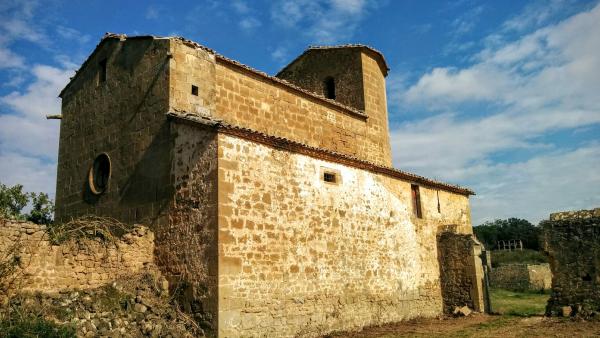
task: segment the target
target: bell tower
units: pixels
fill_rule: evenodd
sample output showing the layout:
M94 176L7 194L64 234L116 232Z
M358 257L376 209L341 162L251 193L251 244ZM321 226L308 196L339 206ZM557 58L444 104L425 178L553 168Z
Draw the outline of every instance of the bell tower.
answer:
M389 69L382 54L371 47L360 45L343 45L339 46L312 46L281 70L276 76L302 88L360 111L367 115L365 130L365 135L377 149L372 150L379 152L381 157L379 162L391 166L391 152L389 140L388 117L387 108L385 78Z

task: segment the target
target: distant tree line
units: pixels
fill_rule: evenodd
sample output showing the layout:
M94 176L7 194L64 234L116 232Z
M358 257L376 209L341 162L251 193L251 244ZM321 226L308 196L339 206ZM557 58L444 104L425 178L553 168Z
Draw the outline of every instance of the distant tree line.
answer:
M497 249L497 241L517 240L521 240L524 248L538 251L540 248L539 237L541 233L541 229L539 227L535 226L525 219L510 218L503 220L499 219L491 222L485 222L484 224L474 227L474 232L479 241L483 243L486 248L492 250Z
M23 186L19 184L9 187L0 182L0 217L21 220L27 220L39 224L50 224L53 220L54 205L52 201L46 193L29 193L23 191ZM28 213L23 213L23 209L28 205L32 207Z

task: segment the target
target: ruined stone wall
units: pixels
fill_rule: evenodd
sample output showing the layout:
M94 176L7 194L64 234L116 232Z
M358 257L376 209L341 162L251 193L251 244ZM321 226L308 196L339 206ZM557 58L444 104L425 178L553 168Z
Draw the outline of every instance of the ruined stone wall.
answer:
M454 224L453 230L471 233L467 196L439 192L441 212L437 211L437 192L422 186L423 219L415 218L412 209L410 183L361 170L269 147L222 134L218 136L219 152L219 332L224 336L315 336L336 330L347 330L422 316L436 316L442 312L436 235L445 225ZM339 183L323 182L323 169L338 172Z
M107 245L91 240L70 241L60 245L54 245L50 242L44 227L33 223L0 219L0 258L7 259L8 252L15 252L10 257L18 257L18 268L15 273L16 279L12 287L19 291L57 292L66 289L88 289L98 287L121 277L131 275L151 266L154 262L154 234L145 227L138 226L112 245Z
M547 290L551 288L551 282L552 276L549 264L546 263L542 264L510 264L502 265L491 270L490 277L490 283L492 287L501 288L511 290Z
M169 39L138 38L121 41L117 39L104 39L100 47L89 59L72 82L62 94L62 114L58 163L56 202L56 219L60 221L84 214L93 214L113 217L127 223L154 224L160 216L166 216L165 207L172 192L170 183L171 149L168 123L163 115L168 111ZM88 174L96 155L106 152L111 159L112 169L108 190L102 195L93 195L88 186ZM107 76L105 82L100 83L98 78L101 60L107 60Z
M543 246L550 259L550 267L552 271L552 293L547 306L546 313L555 315L557 314L591 316L600 314L600 208L592 210L583 210L575 212L567 212L551 214L550 220L541 222L543 230Z
M441 287L444 313L452 313L456 307L461 307L466 306L477 311L483 311L483 291L482 287L483 275L483 269L480 257L482 246L474 240L473 234L462 234L449 231L443 231L437 236L438 251L437 249L439 263Z
M173 40L172 50L174 63L171 72L171 94L170 109L174 111L183 111L213 117L235 125L249 128L272 135L288 138L311 146L323 148L353 156L387 166L391 166L390 148L387 132L387 110L385 118L374 116L367 119L308 95L277 82L251 72L246 69L221 60L215 60L214 56L202 49L189 46L178 40ZM382 91L378 94L369 94L368 101L378 100L377 109L385 107L385 86L383 75L379 75L372 89ZM191 95L192 84L199 88L199 96Z

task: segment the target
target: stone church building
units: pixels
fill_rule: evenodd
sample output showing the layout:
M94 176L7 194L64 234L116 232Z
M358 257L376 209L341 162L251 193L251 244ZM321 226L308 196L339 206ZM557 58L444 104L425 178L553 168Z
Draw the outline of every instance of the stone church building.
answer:
M155 261L173 285L184 291L187 310L205 317L214 335L221 337L256 336L278 337L311 336L420 317L434 317L463 304L482 311L480 246L473 241L469 205L470 190L392 168L385 79L389 69L382 54L369 46L357 45L311 47L272 77L183 38L107 34L61 93L62 107L55 218L59 221L86 214L109 216L128 223L141 223L152 227L156 235Z

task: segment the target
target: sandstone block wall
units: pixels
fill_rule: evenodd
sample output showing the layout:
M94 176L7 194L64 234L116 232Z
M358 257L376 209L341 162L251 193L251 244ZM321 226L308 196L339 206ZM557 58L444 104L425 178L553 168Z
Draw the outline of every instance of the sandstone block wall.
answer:
M85 289L94 288L110 282L119 277L131 275L154 264L154 234L144 226L138 226L113 245L106 246L98 242L88 240L79 243L69 242L59 245L53 245L49 240L44 227L33 223L0 219L0 257L5 259L8 251L13 245L17 245L16 255L19 263L16 272L20 277L13 286L22 291L56 292L66 289Z
M183 111L220 119L232 124L249 128L272 135L288 138L311 146L323 148L350 155L382 165L391 166L391 155L387 125L387 105L385 95L385 79L376 61L362 61L363 74L370 82L364 89L365 105L368 119L344 109L330 104L263 76L258 75L241 66L225 61L202 49L187 45L179 40L172 40L173 62L171 68L171 89L170 109L174 111ZM191 85L199 86L199 96L191 95Z
M471 232L467 196L440 193L441 212L437 211L436 191L422 187L423 219L415 218L412 209L410 183L258 144L238 138L220 134L218 138L219 151L218 198L219 219L219 332L222 337L250 336L290 337L295 336L317 336L336 330L347 330L422 316L429 317L439 315L442 309L436 235L446 224L455 224L453 231ZM322 181L323 170L333 170L339 174L339 184Z
M480 258L482 246L474 240L473 234L459 234L448 231L444 231L439 234L437 238L439 266L440 270L440 279L444 313L452 313L456 307L461 307L466 306L477 311L484 311L482 286L483 276L483 270L482 263Z
M547 306L547 314L563 314L563 307L570 307L573 315L580 315L584 316L600 314L600 208L592 210L583 210L575 212L567 212L551 214L549 220L541 223L543 230L543 241L544 249L549 256L552 273L552 293Z
M549 290L551 286L552 275L549 264L545 263L546 264L510 264L502 265L491 270L490 277L490 283L492 287L501 288L511 290Z
M112 39L103 40L99 49L89 59L62 94L62 112L56 193L56 221L67 221L72 217L88 214L108 216L129 223L154 224L160 216L165 217L165 207L172 193L170 178L171 154L169 127L164 115L168 111L169 93L169 59L167 55L170 47L168 39L139 38L126 40ZM100 196L92 194L88 186L88 174L95 158L104 151L111 159L111 177L107 191ZM106 60L107 80L101 84L98 79L99 65L102 60Z

